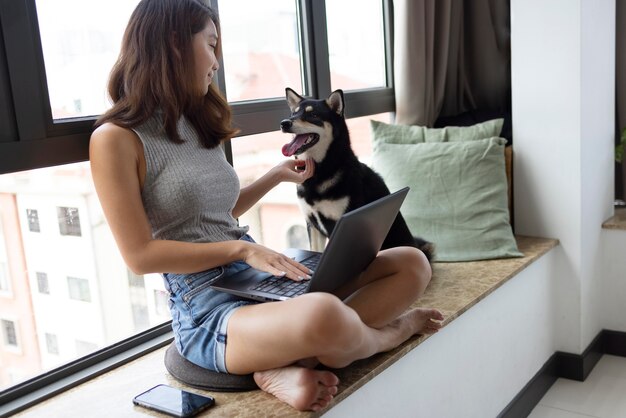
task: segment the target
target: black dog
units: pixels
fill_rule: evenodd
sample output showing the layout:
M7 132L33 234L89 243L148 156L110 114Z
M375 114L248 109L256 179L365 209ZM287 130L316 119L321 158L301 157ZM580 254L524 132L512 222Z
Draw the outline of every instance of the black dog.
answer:
M362 206L390 193L381 176L359 161L351 147L349 133L344 116L344 99L342 90L336 90L326 99L317 100L304 98L288 87L286 93L287 102L292 112L290 117L281 121L281 132L296 134L291 142L283 146L282 151L285 156L305 159L312 158L316 164L314 176L297 187L297 194L308 223L326 237L330 236L338 220L344 213ZM411 246L421 249L430 261L433 256L434 244L412 235L402 215L399 212L383 244L382 249L400 246Z

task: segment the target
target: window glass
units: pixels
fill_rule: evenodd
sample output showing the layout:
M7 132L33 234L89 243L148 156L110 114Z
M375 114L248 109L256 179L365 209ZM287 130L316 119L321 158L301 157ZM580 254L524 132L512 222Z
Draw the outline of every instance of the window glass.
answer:
M250 226L249 233L255 241L263 244L275 250L281 250L289 247L290 229L293 225L305 225L305 220L301 213L297 200L295 183L281 183L264 196L259 202L239 218L240 224ZM231 140L234 167L240 179L241 186L244 187L260 177L273 167L285 159L281 150L283 145L291 141L291 135L277 131L267 133L238 137Z
M8 274L7 261L5 260L0 260L0 292L9 292L10 290L8 278Z
M36 0L37 13L53 119L95 115L103 113L109 106L106 88L109 72L117 58L123 33L131 13L139 0L108 0L104 2L97 2L81 0Z
M45 333L45 337L46 349L48 353L54 355L58 355L59 353L57 336L53 334Z
M326 1L326 7L331 85L332 90L339 89L347 90L380 87L386 87L383 8L381 0L342 0L340 1ZM359 14L354 14L357 9Z
M3 225L3 217L0 211L0 298L4 292L6 294L10 292L10 287L8 267L8 259L6 246L4 238Z
M67 282L69 291L69 295L70 299L87 302L91 302L91 294L89 285L89 281L85 279L73 277L67 277Z
M2 319L1 323L4 346L14 347L18 347L18 343L15 323L14 321Z
M48 278L46 273L40 272L36 272L37 285L39 293L46 294L50 294Z
M223 56L227 98L231 102L264 98L283 97L285 87L290 87L297 91L302 91L297 12L295 0L273 0L261 1L239 0L219 1L219 11L222 34Z
M39 219L37 210L33 209L26 209L27 218L28 222L28 227L30 232L40 232L40 230Z
M5 339L18 335L21 350L17 353L0 350L0 364L12 364L11 373L0 366L0 391L15 383L15 376L27 379L160 324L169 319L169 311L163 307L164 300L154 298L155 291L165 292L161 277L157 275L136 276L129 271L120 255L104 216L94 189L88 162L8 174L0 175L0 209L2 224L0 242L4 242L7 249L6 266L8 285L11 289L11 298L0 297L0 318L21 318L13 324L15 333L6 325L3 330ZM30 232L36 223L38 232Z
M57 213L59 226L59 230L61 235L72 236L81 236L81 232L80 219L79 212L77 208L62 207L57 207Z

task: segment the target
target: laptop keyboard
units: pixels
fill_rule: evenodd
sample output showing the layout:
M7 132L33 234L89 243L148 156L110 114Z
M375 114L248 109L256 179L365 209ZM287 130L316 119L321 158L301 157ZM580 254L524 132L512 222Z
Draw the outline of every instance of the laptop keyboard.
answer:
M304 280L299 282L283 277L273 276L264 280L254 287L253 290L260 291L286 297L294 297L304 293L308 289L309 280ZM314 271L318 264L321 256L320 254L308 258L300 263Z
M302 264L313 271L316 269L321 257L321 254L317 254L308 258L301 262L301 264Z
M274 276L264 280L260 284L253 288L253 290L261 291L281 296L293 297L301 294L305 292L308 286L308 280L297 282L286 278Z

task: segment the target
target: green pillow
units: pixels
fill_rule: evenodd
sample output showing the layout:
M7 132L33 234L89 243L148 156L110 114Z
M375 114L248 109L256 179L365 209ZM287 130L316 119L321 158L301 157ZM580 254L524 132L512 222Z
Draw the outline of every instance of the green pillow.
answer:
M382 122L371 120L371 127L373 136L379 140L387 143L402 144L410 143L411 144L429 142L450 142L481 139L493 137L498 137L501 133L504 119L500 118L465 127L450 126L442 128L429 128L421 126L387 124Z
M454 142L429 142L413 144L401 143L388 143L385 137L374 135L372 163L374 168L384 179L392 192L408 185L411 189L401 209L402 213L414 235L420 236L436 244L435 261L465 261L524 256L518 250L509 221L504 152L506 140L498 137Z

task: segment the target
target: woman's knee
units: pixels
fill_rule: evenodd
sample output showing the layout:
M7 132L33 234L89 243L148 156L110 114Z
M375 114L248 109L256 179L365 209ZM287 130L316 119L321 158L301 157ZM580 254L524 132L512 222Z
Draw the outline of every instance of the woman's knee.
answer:
M304 337L312 344L322 346L336 345L340 346L345 343L345 339L350 339L353 331L359 324L360 319L355 311L346 305L337 297L331 294L322 292L315 292L299 296L301 305L300 307L302 316Z
M408 280L409 284L413 285L417 288L415 290L419 292L423 291L430 281L432 276L432 271L430 263L424 253L419 249L412 247L398 247L391 249L395 262L400 274Z

